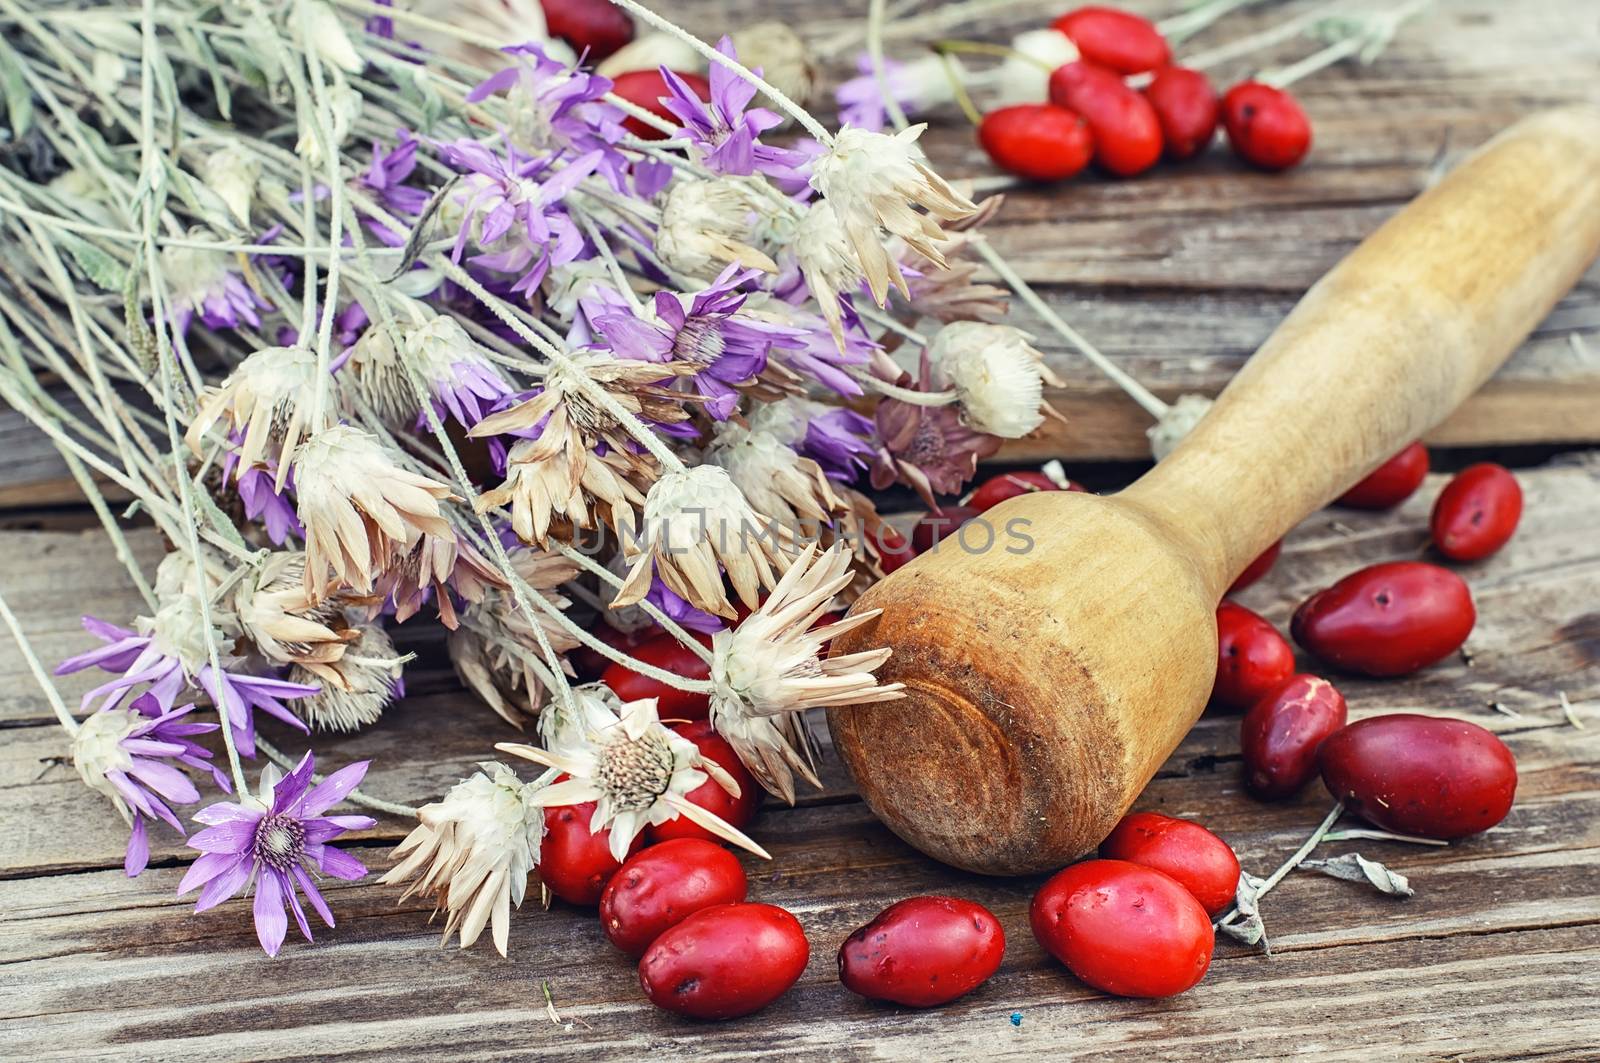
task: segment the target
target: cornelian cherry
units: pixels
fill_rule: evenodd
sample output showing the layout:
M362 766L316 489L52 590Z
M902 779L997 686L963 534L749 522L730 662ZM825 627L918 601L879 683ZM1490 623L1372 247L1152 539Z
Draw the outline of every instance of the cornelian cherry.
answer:
M1078 8L1056 19L1052 26L1073 41L1085 59L1123 75L1143 73L1165 66L1171 59L1170 47L1155 25L1140 16L1113 8L1091 5Z
M546 832L541 843L537 874L552 894L571 904L589 906L598 902L607 883L621 865L610 852L610 827L591 833L590 825L597 806L594 801L575 805L550 807L544 810ZM640 847L642 839L636 838L630 848L630 854Z
M1161 68L1143 91L1154 109L1159 121L1167 157L1175 161L1188 160L1202 153L1211 143L1220 120L1220 100L1209 79L1201 71L1175 66Z
M1299 163L1311 148L1312 132L1310 121L1294 97L1284 90L1257 81L1246 81L1231 88L1222 100L1223 121L1231 146L1242 159L1265 170L1284 170Z
M986 114L978 128L978 142L994 163L1009 172L1033 181L1055 181L1070 178L1086 167L1093 154L1093 141L1086 121L1075 113L1049 103L1030 103L1003 107Z
M564 40L591 63L606 58L634 39L635 29L632 18L609 0L540 0L550 36Z
M671 92L659 69L627 71L615 77L612 91L618 96L676 125L680 120L661 104L662 98L670 96ZM643 139L664 139L668 134L630 115L622 124L630 132ZM702 100L710 100L710 84L705 78L693 73L674 71Z
M1514 475L1505 467L1492 463L1479 463L1462 470L1450 481L1436 500L1430 519L1430 532L1436 548L1445 556L1455 561L1475 561L1490 556L1506 544L1514 534L1522 513L1523 499L1521 489Z
M686 800L713 813L734 827L743 830L755 819L761 801L762 789L729 743L715 732L707 720L698 720L673 726L673 730L694 742L702 756L723 768L739 786L740 794L736 797L711 778L684 796ZM681 816L646 828L646 838L652 844L676 838L693 838L721 842L717 837L685 816Z
M1294 673L1294 653L1287 640L1266 620L1254 612L1233 602L1225 601L1217 608L1218 644L1218 664L1212 696L1214 702L1227 708L1240 711L1247 709Z
M705 719L709 710L709 694L679 690L661 681L641 674L618 662L612 662L601 675L599 680L625 701L656 697L660 717L664 720L690 720ZM672 634L664 632L648 639L631 650L630 655L644 663L688 679L704 680L709 678L709 664ZM703 646L710 647L712 637L698 632L690 632Z
M1244 570L1229 588L1227 593L1232 594L1242 590L1258 581L1273 567L1281 552L1282 540L1280 539L1265 550Z
M1338 498L1335 502L1340 506L1364 510L1387 510L1399 505L1421 485L1429 470L1429 457L1427 449L1421 442L1413 442L1385 462Z
M977 487L966 500L966 505L979 512L984 512L1003 501L1020 495L1043 491L1087 492L1081 484L1068 480L1064 486L1042 471L1026 471L998 474Z
M1184 886L1211 916L1216 916L1234 901L1241 868L1235 853L1225 841L1199 823L1154 812L1137 812L1125 816L1100 845L1098 855L1104 859L1125 861L1160 871Z
M1126 84L1120 75L1109 69L1082 61L1076 61L1057 68L1049 78L1049 92L1052 103L1083 116L1093 137L1095 161L1109 172L1119 176L1132 176L1150 168L1159 160L1162 150L1162 134L1159 120L1149 100Z

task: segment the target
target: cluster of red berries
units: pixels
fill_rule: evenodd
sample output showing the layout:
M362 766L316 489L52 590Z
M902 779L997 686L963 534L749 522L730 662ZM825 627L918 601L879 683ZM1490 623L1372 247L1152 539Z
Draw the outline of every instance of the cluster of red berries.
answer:
M1083 170L1092 161L1110 174L1129 178L1153 167L1164 155L1175 162L1193 159L1209 146L1220 121L1236 154L1249 163L1268 170L1284 170L1297 164L1311 148L1310 120L1290 93L1258 81L1241 81L1220 98L1204 72L1172 64L1171 49L1154 24L1142 17L1109 7L1085 5L1057 19L1051 26L1073 42L1081 58L1058 67L1049 77L1049 102L1018 104L997 109L985 115L978 129L978 142L998 167L1035 181L1064 180ZM1133 76L1149 76L1142 91L1128 83Z

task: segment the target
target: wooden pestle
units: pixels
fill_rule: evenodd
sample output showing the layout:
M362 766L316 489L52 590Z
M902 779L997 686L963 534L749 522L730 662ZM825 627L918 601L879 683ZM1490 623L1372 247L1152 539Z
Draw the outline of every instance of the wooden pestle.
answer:
M1501 134L1382 226L1313 287L1228 386L1212 410L1169 457L1120 494L1034 493L1009 500L984 515L997 534L993 548L969 553L953 539L876 584L853 608L884 610L875 621L834 641L834 654L887 645L894 651L879 677L907 684L906 700L830 710L832 737L870 807L904 840L944 862L983 873L1014 874L1053 870L1093 848L1114 826L1205 708L1216 668L1215 608L1227 587L1262 550L1447 415L1494 372L1600 253L1600 108L1574 107L1530 117ZM1034 545L1024 553L1004 529L1020 520Z

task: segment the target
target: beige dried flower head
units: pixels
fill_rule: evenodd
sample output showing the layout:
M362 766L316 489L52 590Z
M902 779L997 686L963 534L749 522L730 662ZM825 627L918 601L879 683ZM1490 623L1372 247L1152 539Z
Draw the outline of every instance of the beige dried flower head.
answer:
M636 511L646 498L630 478L638 476L639 460L612 450L601 456L589 450L552 454L537 440L518 440L508 452L505 478L500 486L480 494L477 504L480 511L510 505L511 527L521 541L546 546L553 518L563 517L576 528L592 529L600 516L616 529L632 529Z
M1043 401L1043 386L1046 381L1058 387L1062 383L1045 366L1042 354L1031 346L1031 337L1013 327L973 321L959 321L943 326L928 347L930 363L950 380L959 398L964 423L976 430L1000 438L1018 439L1034 431L1053 410Z
M524 717L538 714L545 695L549 664L532 623L509 591L489 590L482 601L464 614L461 625L448 636L447 647L453 665L462 682L507 722L521 729ZM557 610L565 610L572 603L555 589L577 576L577 564L561 556L525 549L511 552L512 566L533 592ZM538 626L555 653L562 654L579 646L579 641L531 601ZM557 662L569 675L572 670L563 657Z
M795 102L803 106L811 96L816 81L816 72L804 40L787 23L770 20L753 24L734 31L731 36L735 51L744 65L759 72L763 78Z
M301 447L295 463L297 511L306 533L305 582L312 599L319 600L338 582L364 594L372 592L374 581L421 533L451 541L455 537L440 502L456 499L445 484L400 468L385 448L371 435L355 427L336 425L313 436Z
M875 618L880 611L870 610L831 624L814 627L840 591L852 582L851 555L839 545L821 553L808 546L760 608L737 626L713 635L711 722L765 788L793 804L795 772L818 786L808 748L796 749L796 738L805 739L803 714L807 709L893 700L904 696L899 682L881 687L872 673L891 656L888 648L822 658L823 647L833 639Z
M546 750L561 755L589 748L589 735L603 728L620 715L623 701L612 689L600 682L572 686L570 707L565 699L554 699L539 716L537 728L541 743Z
M1004 195L993 195L979 202L977 212L968 219L946 226L947 242L941 249L946 261L942 267L903 243L893 251L904 266L915 272L908 280L909 297L904 301L915 315L933 318L945 324L966 319L999 324L1008 314L1009 292L1004 288L976 281L981 267L968 253L985 238L977 230L995 217L1004 201Z
M490 589L505 589L509 585L494 565L469 543L454 538L446 539L423 533L403 556L390 566L376 582L372 615L376 615L384 599L393 604L396 621L402 623L418 613L426 602L431 600L442 623L452 631L459 623L455 600L458 596L470 605L481 602Z
M545 807L594 802L597 806L589 826L592 832L610 828L610 850L615 860L625 860L632 843L647 828L682 816L731 843L767 859L769 854L741 831L685 798L710 777L733 796L739 796L739 784L713 761L702 756L696 744L659 722L655 698L621 704L616 710L593 703L585 742L560 753L523 744L500 743L497 749L564 772L570 778L540 790L532 799Z
M592 285L599 284L603 287L612 287L614 283L610 268L603 258L597 257L554 265L547 273L540 288L547 309L563 322L573 321L579 309L579 300L586 296Z
M1157 424L1146 430L1153 456L1158 463L1171 453L1209 411L1214 402L1211 398L1197 394L1185 394L1169 405Z
M714 465L702 465L663 475L650 489L645 502L641 535L622 544L633 567L613 603L620 606L635 604L646 596L655 575L672 591L699 609L728 617L737 616L725 593L723 570L739 598L747 607L755 608L760 589L772 587L787 563L779 545L786 539L786 531L754 511L726 471Z
M1079 49L1065 33L1052 27L1026 31L1012 36L1011 52L991 75L995 100L998 105L1033 104L1049 98L1048 84L1051 71L1080 58Z
M486 926L490 926L496 950L507 956L510 908L522 905L530 875L538 862L545 828L544 809L532 797L544 782L523 783L509 767L497 762L484 762L478 772L454 785L442 800L423 806L418 813L419 824L392 852L398 863L377 881L386 885L406 884L401 901L414 894L430 897L447 915L441 945L457 932L462 949L473 944Z
M410 657L398 653L391 639L378 623L354 624L355 637L345 645L344 652L332 661L303 660L291 666L286 677L289 682L307 685L320 684L319 692L296 699L291 708L310 727L318 731L351 732L377 722L386 706L398 696L403 664Z
M811 185L826 197L861 265L874 299L882 306L891 283L906 295L906 280L884 244L883 231L898 237L938 265L945 264L939 244L947 238L939 223L958 221L976 212L976 205L949 185L925 164L916 142L926 125L914 125L891 136L849 126L839 131L829 150L815 161Z
M234 593L234 609L244 633L262 656L276 664L333 664L341 658L347 645L359 637L359 633L346 622L345 609L349 602L337 595L314 600L305 587L305 556L302 552L278 551L269 555L258 570L246 576Z
M695 277L713 275L730 263L771 273L777 272L777 266L769 256L750 244L758 206L747 184L731 177L691 178L674 181L662 205L654 250L670 269Z
M842 350L844 345L843 316L840 296L857 290L863 278L862 265L843 227L839 214L825 201L817 201L810 205L796 228L792 248L800 269L823 317L827 321L836 343Z
M234 219L243 227L250 224L250 212L261 171L261 158L238 141L230 141L220 149L206 154L200 162L200 174L209 188L225 203Z
M780 434L787 426L780 427L778 432L764 430L754 425L747 428L731 420L721 423L711 444L704 452L703 461L726 470L735 485L758 512L780 520L790 527L797 527L803 518L819 524L827 522L839 503L826 476L818 463L797 453Z
M197 455L207 431L225 416L231 429L243 434L238 453L238 475L270 458L278 464L277 489L281 490L289 466L304 435L316 432L319 426L309 424L310 402L317 380L317 356L305 346L265 348L252 353L239 364L220 386L206 387L184 439Z

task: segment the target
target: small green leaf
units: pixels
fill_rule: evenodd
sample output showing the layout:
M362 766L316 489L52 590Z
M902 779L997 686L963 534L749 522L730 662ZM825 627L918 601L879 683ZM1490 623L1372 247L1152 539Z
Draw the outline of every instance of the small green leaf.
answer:
M122 292L127 281L127 267L108 253L91 243L69 232L62 231L57 234L58 243L68 252L87 278L103 291L114 293Z
M0 95L4 96L13 143L21 140L31 127L33 114L33 99L31 90L27 87L22 57L9 45L0 39Z

